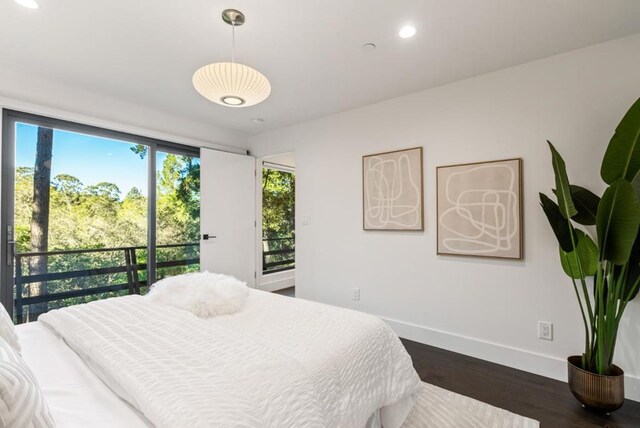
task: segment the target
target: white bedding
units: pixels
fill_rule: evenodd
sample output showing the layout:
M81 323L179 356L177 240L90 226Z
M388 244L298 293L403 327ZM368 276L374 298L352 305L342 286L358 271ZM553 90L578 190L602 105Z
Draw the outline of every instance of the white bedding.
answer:
M36 377L58 428L149 428L153 425L140 413L112 392L83 362L76 353L69 348L51 329L38 322L33 322L16 326L22 349L22 355Z
M143 413L149 421L160 427L190 426L303 427L364 427L381 408L376 417L387 427L398 427L410 409L413 395L420 387L420 381L412 367L410 358L393 332L379 319L360 313L252 290L243 312L204 320L184 311L151 303L138 295L112 299L50 312L39 319L62 336L70 347L82 357L110 387Z

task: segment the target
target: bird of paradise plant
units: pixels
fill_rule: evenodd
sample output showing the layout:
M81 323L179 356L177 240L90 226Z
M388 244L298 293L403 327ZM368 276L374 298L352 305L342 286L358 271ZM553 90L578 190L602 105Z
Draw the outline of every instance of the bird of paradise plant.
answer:
M639 98L627 112L616 129L603 158L600 173L601 177L608 186L601 197L582 187L570 184L564 160L554 146L549 142L555 179L555 194L557 202L540 192L540 202L559 244L560 262L565 273L571 278L580 309L585 331L585 350L582 356L582 369L605 376L612 372L613 360L621 318L629 302L635 298L640 287L640 100ZM593 231L595 225L595 239L588 233ZM586 226L585 230L579 229L577 225Z

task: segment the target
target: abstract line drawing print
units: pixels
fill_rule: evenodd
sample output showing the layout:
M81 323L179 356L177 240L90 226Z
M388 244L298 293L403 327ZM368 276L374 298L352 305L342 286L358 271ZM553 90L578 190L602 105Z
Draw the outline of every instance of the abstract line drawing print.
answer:
M453 167L439 169L438 204L439 208L438 219L438 246L439 252L454 254L496 256L515 258L520 258L520 203L519 160L497 162Z
M395 230L422 230L422 185L421 150L416 149L369 156L364 158L364 223L365 229Z

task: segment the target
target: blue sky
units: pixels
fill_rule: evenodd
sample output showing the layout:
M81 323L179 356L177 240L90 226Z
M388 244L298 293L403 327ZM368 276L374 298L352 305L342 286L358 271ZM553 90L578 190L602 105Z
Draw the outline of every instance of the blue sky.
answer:
M125 196L132 187L137 187L143 194L147 195L147 159L140 159L139 155L131 151L132 144L121 141L58 130L54 130L52 161L52 178L59 174L68 174L77 178L86 186L96 184L103 181L116 184L121 192L121 197ZM16 129L16 166L34 167L37 138L37 126L22 123L18 123ZM167 155L160 152L156 163L160 166Z

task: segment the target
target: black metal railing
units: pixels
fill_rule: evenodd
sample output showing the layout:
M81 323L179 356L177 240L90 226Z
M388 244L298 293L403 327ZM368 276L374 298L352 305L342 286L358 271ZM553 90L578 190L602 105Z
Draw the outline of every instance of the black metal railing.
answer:
M86 249L20 253L15 253L15 275L14 279L15 295L14 299L16 322L19 324L24 322L24 306L35 305L49 302L116 292L127 290L129 294L140 294L141 287L147 287L147 279L141 279L142 273L146 273L147 263L138 261L138 251L146 251L148 247L142 246L126 247ZM98 254L99 253L109 253L113 256L121 252L121 256L115 256L114 264L118 258L121 262L113 265L83 269L67 270L42 274L24 275L23 262L30 258ZM37 283L44 283L46 288L47 282L73 279L79 281L83 278L89 278L101 275L114 275L117 274L126 274L126 282L85 287L51 293L47 292L41 294L24 296L25 287ZM157 261L156 265L157 269L193 265L199 263L199 258L187 258L183 255L183 258L173 260ZM173 249L184 248L186 253L187 248L198 247L198 243L158 245L156 249Z
M295 268L295 237L276 238L263 238L263 245L262 260L263 262L263 274L275 273L293 269Z

